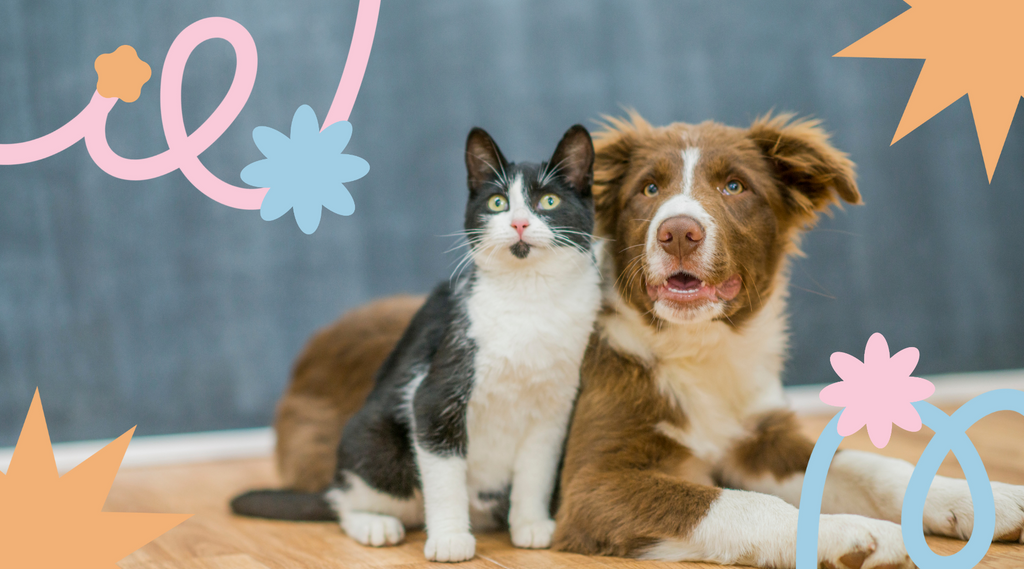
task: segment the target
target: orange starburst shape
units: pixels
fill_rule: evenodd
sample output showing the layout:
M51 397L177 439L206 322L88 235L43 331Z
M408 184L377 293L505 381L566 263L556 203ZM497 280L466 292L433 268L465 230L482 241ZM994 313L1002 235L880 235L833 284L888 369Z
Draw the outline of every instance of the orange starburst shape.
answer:
M134 430L129 431L62 476L58 474L40 399L37 389L6 475L0 473L0 567L7 569L116 569L118 561L190 517L182 514L117 513L101 511Z
M896 142L966 94L973 113L989 182L992 178L1020 98L1024 92L1024 2L1017 0L905 0L911 8L834 56L839 57L918 59L926 60L892 142Z

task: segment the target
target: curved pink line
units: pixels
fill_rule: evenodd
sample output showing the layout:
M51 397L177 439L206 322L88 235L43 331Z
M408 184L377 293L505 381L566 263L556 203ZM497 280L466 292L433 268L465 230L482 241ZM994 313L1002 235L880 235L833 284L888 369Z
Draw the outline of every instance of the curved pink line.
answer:
M180 33L169 48L161 76L161 115L169 147L187 144L197 155L204 151L224 133L241 111L249 98L256 79L258 59L256 45L244 27L232 20L221 17L212 17L195 22ZM193 50L208 39L222 38L231 44L236 54L236 65L235 74L227 94L207 120L190 135L186 134L182 116L181 93L182 79L187 61Z
M323 124L323 129L336 122L348 120L362 82L372 46L379 14L380 0L360 0L351 44L337 92Z
M197 157L221 137L238 116L248 100L255 82L258 64L257 48L251 36L241 24L227 18L213 17L198 21L181 32L169 48L161 78L161 116L168 145L171 149L182 149L179 165L182 172L195 187L213 200L233 208L248 210L260 209L268 188L242 188L225 182L210 172ZM190 136L186 133L182 116L181 87L185 66L190 55L198 45L211 38L220 38L230 42L236 54L235 75L225 97L209 117Z
M96 92L89 106L98 108L98 112L92 115L85 127L84 134L87 149L94 162L105 172L115 177L126 180L137 181L152 179L169 173L177 169L176 153L172 149L147 158L131 159L120 156L111 149L106 138L106 131L107 116L119 99L113 98L104 98Z
M79 114L64 125L51 133L32 140L16 143L0 144L0 165L10 165L23 164L38 161L54 155L68 148L81 140L84 134L95 122L97 118L103 120L116 99L106 99L95 93L90 102Z

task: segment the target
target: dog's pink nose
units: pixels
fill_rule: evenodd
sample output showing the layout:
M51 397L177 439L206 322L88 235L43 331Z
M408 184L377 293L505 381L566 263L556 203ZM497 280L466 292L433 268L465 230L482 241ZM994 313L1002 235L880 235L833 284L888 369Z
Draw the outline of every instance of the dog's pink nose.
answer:
M528 219L514 219L511 223L512 227L516 230L521 239L525 230L529 225Z
M693 253L700 245L704 239L705 235L704 229L697 220L689 216L677 216L665 220L659 227L657 235L660 245L669 255L681 259Z

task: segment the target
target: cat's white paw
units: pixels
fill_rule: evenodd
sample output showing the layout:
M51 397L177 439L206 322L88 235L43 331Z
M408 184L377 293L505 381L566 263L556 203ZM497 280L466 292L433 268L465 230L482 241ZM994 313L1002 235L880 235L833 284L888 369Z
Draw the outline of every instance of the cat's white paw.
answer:
M916 567L907 554L903 541L901 527L896 523L852 515L823 515L821 519L819 530L819 546L818 550L819 566L831 569L911 569Z
M400 520L391 516L362 512L346 512L342 517L341 526L347 535L362 544L378 547L388 545L394 545L400 543L404 537L404 526Z
M926 530L931 533L966 540L970 538L974 527L973 508L969 488L965 480L946 480L936 480L931 488L926 504L924 522ZM995 482L992 485L996 516L993 540L1024 543L1022 532L1024 525L1024 487Z
M550 547L553 534L556 526L554 521L550 519L547 519L538 521L516 525L511 528L511 538L513 545L520 548L541 549Z
M429 536L425 544L424 553L428 561L447 562L459 562L471 559L475 553L475 539L471 533L454 533Z

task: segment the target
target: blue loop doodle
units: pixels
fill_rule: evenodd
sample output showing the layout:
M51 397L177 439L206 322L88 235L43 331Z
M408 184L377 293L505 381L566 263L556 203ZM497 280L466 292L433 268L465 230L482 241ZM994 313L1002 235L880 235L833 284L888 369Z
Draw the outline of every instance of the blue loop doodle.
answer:
M950 417L930 403L922 401L913 404L924 424L935 431L935 435L926 447L911 476L904 499L901 518L904 543L911 558L920 569L950 569L974 567L988 551L995 531L995 508L991 483L977 451L965 431L983 417L995 412L1010 410L1024 415L1024 390L1002 389L985 393L969 401ZM942 461L951 450L963 469L970 491L974 512L974 525L970 539L964 548L951 556L941 556L931 550L924 539L923 512L928 491ZM836 430L841 411L831 420L814 447L807 469L801 493L797 532L796 569L814 569L817 565L817 546L821 504L827 471L842 438Z

